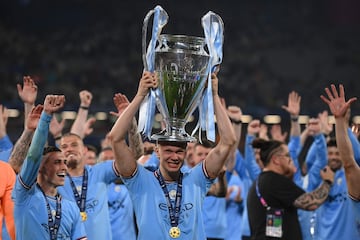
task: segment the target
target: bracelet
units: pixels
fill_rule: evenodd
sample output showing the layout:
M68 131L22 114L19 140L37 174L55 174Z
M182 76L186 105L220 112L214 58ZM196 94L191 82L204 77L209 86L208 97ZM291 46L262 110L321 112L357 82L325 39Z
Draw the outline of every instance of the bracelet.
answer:
M296 122L298 121L298 116L295 117L296 116L292 117L294 116L291 116L291 121Z
M62 137L62 135L60 135L54 138L55 142L56 141L61 139Z
M242 120L236 120L232 118L230 118L230 121L235 124L237 125L242 124Z
M81 109L88 110L90 108L85 106L80 106Z
M333 183L333 182L329 180L324 180L324 182L328 183L331 187Z

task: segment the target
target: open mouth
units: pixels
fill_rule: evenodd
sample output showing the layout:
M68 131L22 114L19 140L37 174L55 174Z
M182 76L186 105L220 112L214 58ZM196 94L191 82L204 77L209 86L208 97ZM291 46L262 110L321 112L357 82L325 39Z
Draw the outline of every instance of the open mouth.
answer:
M178 161L172 161L168 162L168 165L171 167L177 167L178 166L180 162Z
M74 158L75 156L75 154L73 153L69 153L68 155L67 153L67 158Z
M65 178L66 174L65 172L61 172L56 174L58 175L56 176L63 178Z

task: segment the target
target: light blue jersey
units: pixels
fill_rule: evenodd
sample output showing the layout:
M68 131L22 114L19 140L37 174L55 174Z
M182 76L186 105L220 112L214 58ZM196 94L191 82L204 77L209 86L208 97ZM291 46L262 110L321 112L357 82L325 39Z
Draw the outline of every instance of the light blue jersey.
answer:
M257 178L261 171L261 170L257 163L256 163L254 150L251 145L252 140L253 142L253 136L247 135L246 139L245 156L243 157L239 150L236 150L236 159L235 166L234 170L239 174L237 175L241 178L243 188L241 189L243 201L244 202L243 207L244 207L242 217L242 227L241 231L243 237L250 237L250 228L248 216L247 211L247 204L246 204L248 192L252 184L252 177Z
M355 218L356 230L360 236L360 201L357 201L351 200L351 204L350 202L352 212L354 213Z
M134 176L130 178L122 178L129 191L133 204L136 216L137 225L139 230L138 237L139 240L157 239L170 239L169 232L171 227L170 222L169 212L166 199L163 191L154 173L147 170L142 166L138 165L137 170ZM203 205L203 200L213 181L207 178L203 170L203 164L200 163L189 171L183 174L181 207L178 226L181 232L179 240L200 239L206 239L205 235L201 210ZM177 182L166 183L168 191L177 190ZM174 206L175 197L171 202Z
M355 208L354 201L350 199L347 192L347 188L344 169L339 169L341 170L336 171L333 185L332 186L327 200L320 208L316 210L317 221L316 222L316 234L315 239L319 240L340 239L360 239L360 224L359 207Z
M107 185L114 181L117 177L114 166L114 161L104 161L106 162L99 163L91 167L85 166L88 172L88 184L86 202L86 208L87 220L84 222L88 240L111 239L111 228L108 208ZM59 193L63 196L75 202L76 202L73 191L71 186L69 177L67 175L66 177L64 186L58 188ZM79 194L81 194L82 178L84 177L81 176L77 177L71 177Z
M308 164L307 174L303 177L301 183L297 183L307 192L311 192L315 190L322 183L322 179L320 175L320 171L327 165L328 160L327 145L326 140L323 134L319 134L314 136L314 140L310 147L306 156L306 162L310 163L312 164ZM316 213L313 211L307 211L302 209L298 209L298 215L302 233L303 240L313 240L315 236L316 220Z
M0 161L3 161L8 162L13 148L13 145L8 135L7 135L2 138L0 138Z
M27 240L31 239L42 240L46 240L50 239L48 221L48 215L45 198L42 192L37 185L33 185L29 191L21 185L19 181L16 182L15 192L16 206L14 212L14 216L16 224L16 240ZM57 236L57 240L75 240L86 236L85 230L80 217L79 209L75 203L62 197L61 206L62 211L61 216L61 221ZM55 217L56 205L56 198L46 196L49 203L53 217Z
M135 223L133 207L128 191L124 184L118 184L112 183L108 185L108 203L110 218L112 233L112 240L135 240L136 238Z
M204 200L203 209L202 211L206 236L208 238L218 238L225 239L227 232L226 206L226 200L224 197L206 196Z
M233 189L227 200L226 209L227 225L226 232L227 230L226 240L238 240L242 238L242 222L244 206L244 201L238 202L236 200L238 193L243 200L244 198L243 191L244 187L243 182L237 174L232 174L229 182L228 183L228 189Z
M23 240L34 239L39 240L46 240L50 239L48 220L48 215L47 204L43 193L35 183L42 158L42 154L48 134L48 130L51 116L43 112L41 116L28 153L17 179L13 193L13 197L15 205L14 212L14 216L16 228L16 240ZM68 200L63 197L61 203L61 221L57 236L57 240L75 240L86 236L85 230L80 218L80 213L76 204ZM55 217L56 202L55 198L46 196L50 206L53 218Z

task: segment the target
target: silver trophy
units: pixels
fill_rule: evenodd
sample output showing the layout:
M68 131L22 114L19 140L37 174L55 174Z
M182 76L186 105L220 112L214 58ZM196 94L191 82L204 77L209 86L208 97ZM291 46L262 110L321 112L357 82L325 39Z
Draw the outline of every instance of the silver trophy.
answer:
M152 63L154 72L158 75L159 83L158 89L154 90L156 101L156 105L163 118L165 125L165 129L158 133L151 136L152 139L160 141L193 141L196 139L185 131L185 126L196 108L198 107L205 88L211 67L209 67L209 58L208 46L205 51L206 43L206 38L181 35L158 34L156 38L156 46ZM145 69L149 64L145 58L146 54L146 32L149 13L144 21L143 32L143 57ZM165 11L162 20L164 22L159 22L158 25L161 29L167 22L167 15Z
M177 35L159 35L159 44L155 52L155 71L159 79L159 92L156 103L159 110L163 117L166 127L164 130L157 134L152 135L152 139L167 141L192 141L195 139L185 131L185 126L188 120L198 105L204 89L208 74L208 68L209 56L205 49L205 38Z

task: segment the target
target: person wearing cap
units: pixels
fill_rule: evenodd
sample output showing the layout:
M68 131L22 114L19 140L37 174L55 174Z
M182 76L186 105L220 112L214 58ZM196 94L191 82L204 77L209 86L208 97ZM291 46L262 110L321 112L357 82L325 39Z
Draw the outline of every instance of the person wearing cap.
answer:
M158 83L156 75L149 72L144 72L140 80L138 92L127 108L115 123L109 135L113 145L115 157L119 162L119 172L129 191L134 206L138 230L138 239L205 239L202 215L201 210L204 197L223 166L227 156L235 143L236 138L229 119L218 95L218 80L216 74L212 75L213 96L215 112L218 124L219 142L215 148L210 151L204 161L189 171L184 173L180 171L186 155L187 142L173 142L158 141L157 147L160 163L159 168L154 172L149 171L137 163L130 149L125 141L129 126L150 88L156 88Z

